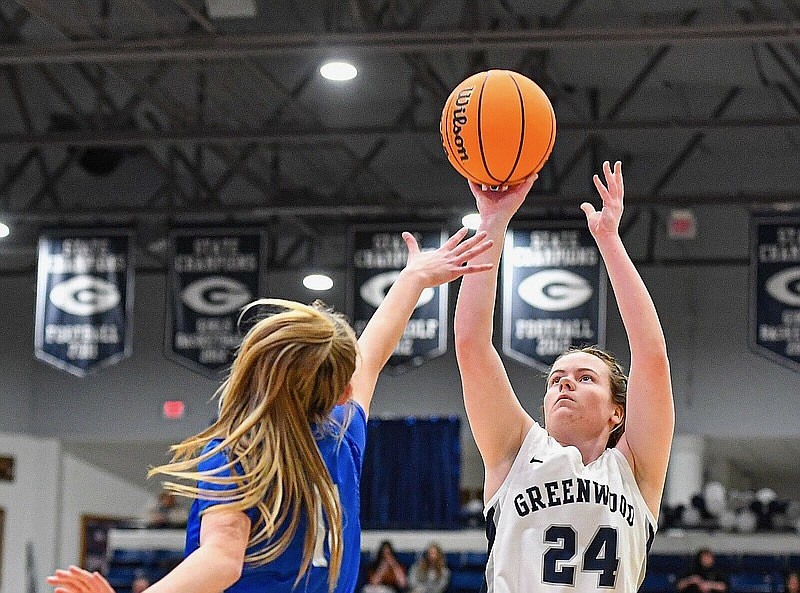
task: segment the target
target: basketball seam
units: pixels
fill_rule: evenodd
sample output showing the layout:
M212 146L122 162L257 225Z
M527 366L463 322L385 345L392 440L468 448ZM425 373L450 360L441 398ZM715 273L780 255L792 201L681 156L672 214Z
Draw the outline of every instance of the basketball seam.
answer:
M513 165L507 177L502 183L506 183L514 174L519 163L524 145L525 129L525 106L522 92L513 75L508 74L512 81L517 91L519 99L520 105L521 122L520 125L520 135L517 154Z
M445 131L444 135L447 141L449 150L449 154L455 155L455 152L451 142L449 131L449 118L446 117ZM463 172L463 175L469 179L471 178L471 175L464 165L459 162L457 158L454 155L451 164L454 162ZM445 115L450 115L450 107L457 97L457 93L454 91L451 95L445 107Z
M482 121L482 104L483 92L488 84L488 79L491 71L487 71L478 99L477 128L478 132L479 150L484 168L485 171L490 178L496 181L500 184L503 184L502 180L496 177L490 172L483 149L482 126L481 119Z
M556 127L555 120L555 115L553 110L551 106L551 127L550 138L548 146L548 149L537 164L537 165L534 171L540 170L549 157L552 151L554 144L554 140Z

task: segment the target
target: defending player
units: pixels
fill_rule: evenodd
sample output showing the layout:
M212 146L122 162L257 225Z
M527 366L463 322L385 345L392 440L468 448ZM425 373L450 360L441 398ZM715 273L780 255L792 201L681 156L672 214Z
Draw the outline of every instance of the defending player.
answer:
M466 229L462 229L437 250L421 252L412 235L403 233L409 252L407 264L358 339L343 317L324 308L277 300L262 302L276 312L256 323L246 334L227 379L220 388L220 417L207 429L174 447L174 461L153 471L186 482L167 484L172 492L195 499L187 528L186 559L147 590L153 593L291 593L353 593L358 578L360 555L359 485L369 409L379 373L397 345L423 290L467 274L489 270L492 264L466 263L492 245L483 232L465 241ZM103 576L70 566L47 579L57 593L114 593Z

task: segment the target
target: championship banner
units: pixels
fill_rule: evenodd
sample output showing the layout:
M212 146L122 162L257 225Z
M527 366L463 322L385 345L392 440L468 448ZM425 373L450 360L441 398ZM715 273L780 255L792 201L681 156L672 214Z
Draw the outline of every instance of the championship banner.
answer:
M749 344L753 351L796 370L800 368L800 218L775 218L753 219L751 223L751 242L750 283L751 287Z
M261 232L219 229L185 230L171 231L169 245L167 307L168 316L165 339L165 349L167 357L211 378L216 378L220 371L229 367L242 338L236 325L243 306L259 298L263 293L261 278L262 252L264 243Z
M115 363L131 354L134 269L133 256L133 234L130 230L105 230L53 231L44 233L39 239L35 331L35 355L39 359L79 377Z
M606 276L597 247L587 228L560 223L552 225L538 224L524 228L513 228L507 232L503 257L503 350L505 354L517 360L546 372L558 356L571 346L594 345L604 346L605 332Z
M401 235L402 231L414 227L408 224L408 227L356 227L351 229L350 240L349 277L349 311L357 336L361 333L404 267L407 260L407 247ZM400 372L446 352L448 291L446 283L438 287L424 289L402 337L387 365L391 371ZM413 233L422 251L437 249L448 239L446 233L440 228L417 228Z

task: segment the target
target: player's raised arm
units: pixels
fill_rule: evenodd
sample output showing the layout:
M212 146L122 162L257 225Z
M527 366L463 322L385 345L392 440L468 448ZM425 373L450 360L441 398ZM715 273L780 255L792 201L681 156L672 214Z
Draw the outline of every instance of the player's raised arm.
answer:
M664 334L652 299L642 279L626 251L618 232L619 224L622 215L624 189L621 163L616 161L613 172L609 163L603 165L605 185L596 174L593 181L604 204L599 212L586 202L580 206L586 215L589 229L597 244L604 261L627 335L631 353L625 431L618 445L630 462L640 489L650 509L657 516L664 485L674 428L674 409L669 364Z
M500 192L486 190L470 181L470 187L475 197L481 217L480 231L485 232L493 242L492 246L469 263L493 265L495 269L492 273L464 277L460 287L455 317L455 345L467 414L472 432L486 467L485 497L489 498L503 480L533 420L524 410L513 391L501 359L492 342L494 313L497 287L497 273L507 227L512 217L522 204L537 176L533 176L522 183Z
M363 331L359 339L360 360L351 382L353 389L353 399L359 403L368 414L374 390L379 374L399 342L421 294L424 289L451 281L463 275L469 275L491 269L491 263L477 261L478 257L492 246L492 241L488 239L486 233L479 233L465 240L468 231L464 228L452 236L438 250L422 251L411 233L402 233L409 251L407 263Z

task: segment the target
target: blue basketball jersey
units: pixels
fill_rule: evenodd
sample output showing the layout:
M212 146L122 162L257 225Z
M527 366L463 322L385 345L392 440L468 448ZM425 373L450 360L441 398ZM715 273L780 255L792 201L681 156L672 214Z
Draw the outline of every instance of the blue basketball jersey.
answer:
M339 593L352 593L356 586L359 572L360 554L360 482L366 437L366 416L364 411L355 401L333 409L331 426L317 427L317 444L334 483L338 489L343 511L343 555L341 572L335 591ZM298 530L289 547L278 559L257 567L246 563L241 578L225 593L327 593L329 554L327 538L321 551L325 561L316 561L293 590L301 563L306 525L305 517L301 519ZM199 548L200 524L200 512L219 502L199 499L193 502L187 526L185 556ZM220 453L198 465L200 471L215 470L228 462L225 454ZM351 406L353 410L352 418L342 439L338 427L345 419ZM224 486L201 481L197 485L203 489L224 490ZM254 525L257 517L257 509L249 509L247 513ZM210 450L222 442L218 439L210 442L204 450ZM215 474L221 476L231 475L229 470L221 470Z

